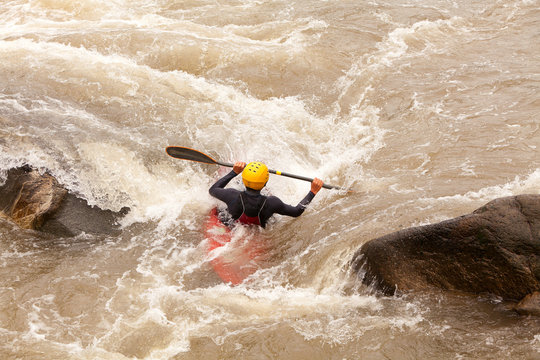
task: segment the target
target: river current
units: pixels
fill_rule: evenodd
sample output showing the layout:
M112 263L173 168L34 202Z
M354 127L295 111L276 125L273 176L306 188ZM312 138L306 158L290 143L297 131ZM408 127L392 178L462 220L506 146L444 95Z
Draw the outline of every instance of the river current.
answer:
M362 243L400 229L437 222L470 212L497 197L540 192L540 3L536 0L249 1L167 0L0 0L0 184L10 168L28 164L54 175L63 186L95 206L115 211L129 207L119 236L83 234L65 239L21 228L0 217L0 359L540 359L540 319L515 315L499 297L431 291L382 298L358 282L347 265ZM201 230L205 217L216 203L207 190L224 169L170 158L163 149L170 144L198 149L224 161L261 161L278 170L322 179L329 184L353 188L356 193L322 190L300 218L277 217L264 231L269 254L259 270L238 287L222 283L213 271L204 249L207 242ZM307 182L272 175L267 188L287 203L296 204L310 190Z

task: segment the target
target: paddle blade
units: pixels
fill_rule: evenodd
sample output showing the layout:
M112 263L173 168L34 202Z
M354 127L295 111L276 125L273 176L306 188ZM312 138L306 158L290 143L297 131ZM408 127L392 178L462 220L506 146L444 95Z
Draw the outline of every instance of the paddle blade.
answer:
M167 154L174 158L188 160L193 161L210 164L218 164L218 162L213 159L209 156L203 153L196 150L184 147L176 146L168 146L166 149Z

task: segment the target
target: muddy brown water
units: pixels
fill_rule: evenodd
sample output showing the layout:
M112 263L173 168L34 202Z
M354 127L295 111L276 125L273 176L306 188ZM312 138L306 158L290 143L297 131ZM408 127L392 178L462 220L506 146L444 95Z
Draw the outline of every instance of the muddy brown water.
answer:
M540 3L534 0L468 1L187 1L16 0L0 2L0 179L5 179L7 169L27 163L50 172L73 193L102 208L117 211L128 205L131 210L118 237L83 234L69 239L22 230L0 217L0 359L540 359L540 320L515 315L503 301L488 294L474 295L438 292L408 294L398 298L377 297L346 271L353 253L368 240L402 228L435 222L468 213L497 197L540 191L540 45ZM322 190L300 219L278 218L265 231L271 254L258 271L240 287L221 283L210 267L201 230L205 216L216 203L206 191L219 173L216 167L176 161L164 155L166 145L181 145L203 150L224 161L265 161L271 168L323 179L329 184L356 188L354 195ZM309 183L273 176L267 190L289 203L297 203L309 189Z

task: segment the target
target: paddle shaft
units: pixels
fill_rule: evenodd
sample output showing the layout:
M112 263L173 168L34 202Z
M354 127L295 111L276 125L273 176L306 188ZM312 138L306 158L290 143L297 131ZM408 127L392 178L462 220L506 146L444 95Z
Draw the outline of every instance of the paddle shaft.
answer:
M170 146L166 148L166 152L172 157L179 159L194 161L209 164L214 164L227 167L234 167L235 164L218 161L203 153L192 149L183 147L175 146ZM311 182L315 179L302 176L279 171L269 169L269 173L292 178L309 182ZM323 188L330 189L343 189L340 187L334 186L326 184L323 184Z
M302 176L276 170L270 169L268 171L273 174L292 178L309 182L311 182L315 179L311 178ZM221 162L219 161L215 161L215 164L222 166L229 167L234 167L234 164ZM323 184L323 188L330 189L342 189L339 187L326 184Z
M302 176L289 173L275 170L271 169L268 169L269 173L273 174L292 178L309 182L311 182L315 179L311 178ZM216 164L223 166L230 167L234 167L234 164L216 161ZM327 189L339 189L341 188L335 186L324 184L323 183L323 187Z
M309 182L311 182L315 179L302 176L274 170L270 169L269 170L270 173L278 175L292 178ZM322 188L331 189L342 189L339 187L326 184L323 184Z

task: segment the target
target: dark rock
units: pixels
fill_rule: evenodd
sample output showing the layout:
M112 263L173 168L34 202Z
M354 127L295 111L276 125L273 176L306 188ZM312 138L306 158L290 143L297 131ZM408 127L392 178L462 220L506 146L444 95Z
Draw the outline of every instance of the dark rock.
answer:
M525 296L540 289L540 195L521 195L496 199L470 214L436 224L402 230L370 241L363 245L355 255L352 262L354 270L360 274L364 283L371 285L386 294L393 294L398 290L421 290L435 287L445 289L463 291L473 293L491 293L506 299L520 300Z
M54 177L49 174L41 174L36 170L25 166L20 168L12 169L8 172L6 183L0 187L0 210L5 217L9 218L23 228L38 230L61 236L73 236L82 232L98 234L114 234L118 232L117 220L128 212L128 207L119 212L114 212L96 207L89 206L86 200L78 198L62 187Z
M119 212L114 212L110 210L103 210L95 206L89 206L86 200L78 198L69 192L65 197L62 203L56 212L50 216L40 229L42 231L55 234L61 236L73 236L83 232L97 234L106 234L115 235L119 234L119 229L118 220L123 216L129 212L129 208L125 207Z

